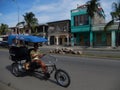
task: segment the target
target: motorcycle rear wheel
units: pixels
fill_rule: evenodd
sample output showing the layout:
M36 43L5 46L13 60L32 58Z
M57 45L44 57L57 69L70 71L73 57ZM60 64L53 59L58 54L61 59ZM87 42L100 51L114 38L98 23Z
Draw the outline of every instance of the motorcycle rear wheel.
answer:
M17 77L21 76L21 72L20 71L17 63L13 63L12 66L12 70L11 71L13 75Z

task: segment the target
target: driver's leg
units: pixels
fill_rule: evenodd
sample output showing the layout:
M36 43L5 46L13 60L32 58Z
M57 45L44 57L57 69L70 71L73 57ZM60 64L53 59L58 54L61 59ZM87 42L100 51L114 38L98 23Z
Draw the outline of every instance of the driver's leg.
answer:
M24 64L24 68L27 70L29 70L30 63L28 62Z
M50 78L50 74L47 72L47 68L45 64L45 63L40 60L38 60L38 62L41 66L42 70L44 73L44 79L46 79Z
M35 60L41 67L43 72L46 73L47 71L47 69L45 63L40 60Z

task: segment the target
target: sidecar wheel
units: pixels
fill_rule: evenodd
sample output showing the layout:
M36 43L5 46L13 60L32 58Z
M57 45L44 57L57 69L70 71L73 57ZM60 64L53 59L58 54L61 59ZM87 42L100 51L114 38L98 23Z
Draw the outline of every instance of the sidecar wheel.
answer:
M69 86L71 81L70 82L70 77L68 73L65 71L60 69L56 71L55 74L55 78L58 84L63 87L68 87Z
M12 74L17 77L21 76L21 72L19 71L18 64L17 63L13 63L12 66Z

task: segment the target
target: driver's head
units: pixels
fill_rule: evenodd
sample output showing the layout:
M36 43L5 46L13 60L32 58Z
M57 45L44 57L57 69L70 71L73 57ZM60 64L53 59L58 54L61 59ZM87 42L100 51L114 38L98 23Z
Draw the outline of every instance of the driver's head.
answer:
M34 43L34 49L38 49L39 46L38 43Z

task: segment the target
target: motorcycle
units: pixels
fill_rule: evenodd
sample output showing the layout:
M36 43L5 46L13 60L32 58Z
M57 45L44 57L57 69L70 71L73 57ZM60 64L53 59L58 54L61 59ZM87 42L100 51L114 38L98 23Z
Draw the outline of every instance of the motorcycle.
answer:
M45 75L45 79L49 79L53 73L54 75L54 77L58 84L63 87L67 87L69 86L71 82L69 74L64 70L62 69L57 68L56 64L53 62L49 60L52 60L57 61L57 57L56 59L53 55L49 55L47 54L42 57L43 60L48 60L49 62L50 63L46 63L47 73L48 74L44 74L44 73L41 69L41 67L36 63L32 63L31 61L31 65L29 70L27 70L24 68L24 64L29 61L30 63L30 52L32 49L33 48L28 49L27 47L23 46L21 47L11 46L9 49L10 58L13 62L11 66L12 67L11 70L12 74L17 77L19 77L29 73L34 74L43 75L43 78ZM27 36L23 37L22 40L25 40L27 37L27 42L28 40ZM20 38L21 40L21 35ZM40 40L39 41L40 43Z

